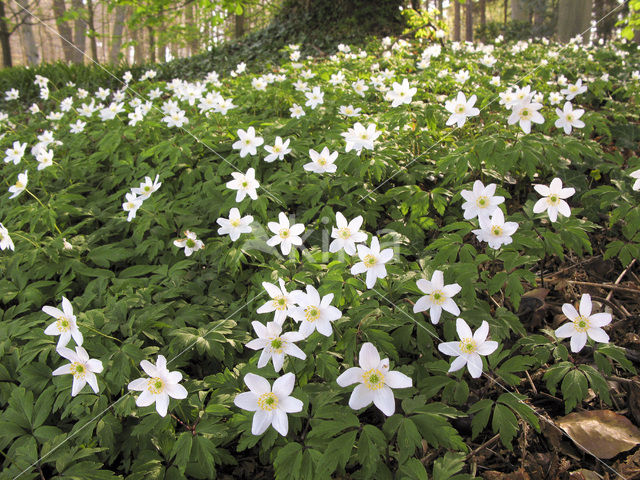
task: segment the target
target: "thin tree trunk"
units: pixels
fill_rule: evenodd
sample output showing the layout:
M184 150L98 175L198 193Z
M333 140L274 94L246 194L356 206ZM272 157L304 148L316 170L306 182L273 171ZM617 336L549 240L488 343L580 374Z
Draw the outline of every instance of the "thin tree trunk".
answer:
M117 5L115 11L115 16L113 30L111 47L109 55L109 62L113 64L117 63L122 44L122 38L125 25L125 20L127 12L127 8L121 5Z
M241 38L244 34L244 28L245 12L243 11L244 12L240 15L235 15L235 37L236 39Z
M155 41L154 32L152 27L148 26L147 28L149 39L149 59L151 63L155 63L156 61Z
M506 26L508 19L508 1L510 0L504 0L503 10L503 14L504 18L503 22Z
M29 20L30 14L23 9L20 14L22 22L21 29L24 50L26 61L28 65L35 65L40 63L41 59L40 54L35 39L33 27Z
M198 52L199 48L199 36L200 34L197 19L196 4L197 3L193 2L185 6L185 22L188 29L189 34L188 45L190 51L190 55L194 55Z
M466 32L466 41L473 42L473 1L468 0L465 5L466 24L465 28Z
M480 23L482 27L486 27L486 0L480 0L479 3L480 19Z
M11 67L12 65L11 51L10 36L5 18L5 7L4 2L0 1L0 44L2 48L3 62L3 67Z
M87 23L84 17L84 6L82 0L72 0L72 6L75 11L78 12L78 16L74 23L74 43L79 50L74 50L74 63L84 63L84 55L86 48L86 37Z
M92 0L87 0L88 21L88 25L90 32L90 42L92 57L95 62L99 62L98 55L96 35L95 22L95 13Z
M438 5L438 9L440 13L439 14L439 19L442 20L443 18L443 0L438 0L437 5Z
M56 20L57 28L61 37L61 41L64 57L66 62L70 62L74 60L74 50L73 45L72 30L67 21L64 21L63 18L66 12L65 0L53 0L53 4L52 6Z
M456 0L454 0L454 36L453 41L461 41L461 7L460 3Z

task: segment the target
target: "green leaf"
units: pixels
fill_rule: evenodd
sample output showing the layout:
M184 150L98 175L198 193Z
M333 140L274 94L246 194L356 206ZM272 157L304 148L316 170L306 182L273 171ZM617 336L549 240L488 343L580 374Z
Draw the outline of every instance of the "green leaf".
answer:
M511 410L503 404L496 404L494 409L492 421L492 428L495 433L500 433L500 438L504 446L510 450L513 448L512 443L518 429L518 423L517 419Z
M422 445L422 438L414 422L409 418L403 418L399 426L397 434L397 442L398 446L399 462L403 463L415 453L416 448L420 448Z
M302 445L295 442L290 442L278 450L273 464L275 472L276 479L299 478L302 465L303 456Z
M182 474L184 474L185 469L190 457L194 435L190 432L182 432L175 443L171 451L170 456L174 459L174 463Z
M587 396L588 392L588 384L585 376L579 369L575 369L569 371L564 377L561 385L561 389L565 403L565 414L567 414Z

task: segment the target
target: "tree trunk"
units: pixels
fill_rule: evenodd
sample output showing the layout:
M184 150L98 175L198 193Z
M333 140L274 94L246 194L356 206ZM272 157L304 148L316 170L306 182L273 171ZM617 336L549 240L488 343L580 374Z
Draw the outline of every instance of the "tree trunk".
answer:
M53 0L53 4L52 6L56 21L58 31L61 37L61 41L64 57L66 62L70 62L74 60L75 56L75 50L73 46L72 30L67 21L64 21L63 18L66 12L65 0Z
M594 12L596 20L604 19L597 24L597 33L598 37L608 40L611 38L617 19L616 20L617 15L610 15L606 18L602 18L618 5L610 0L603 0L594 2Z
M482 27L486 27L486 0L480 0L478 6L480 14L480 23Z
M130 30L131 39L134 47L134 54L133 63L138 64L143 63L144 55L143 35L143 31L136 28Z
M26 60L28 65L36 65L40 63L41 59L34 33L32 24L30 22L30 14L23 9L20 14L22 23L21 28L22 37Z
M189 50L190 55L194 55L198 52L200 47L199 43L200 31L198 25L196 7L196 3L195 2L188 4L185 8L185 22L188 29L189 34L188 43Z
M74 23L74 43L78 50L74 50L74 57L73 61L80 64L84 63L84 55L86 48L86 37L87 23L84 17L84 6L82 0L72 0L72 7L79 15Z
M4 2L0 1L0 44L2 48L3 60L3 67L11 67L12 65L11 49L10 40L10 36L5 18L5 7Z
M241 38L244 34L244 28L245 12L243 11L244 12L240 15L235 15L235 31L234 38L236 39Z
M112 36L111 47L109 54L109 62L113 64L117 63L122 45L122 40L125 24L125 20L127 12L127 7L122 5L117 5L115 9L115 16Z
M461 6L458 0L454 0L454 36L453 41L461 41Z
M506 26L506 24L508 20L508 1L510 0L504 0L503 9L503 17L504 17L503 22Z
M466 35L466 41L473 42L473 1L468 0L465 5L466 27L465 25Z
M440 12L438 17L441 21L443 18L443 0L438 0L438 2L437 3L439 12Z
M567 42L575 36L584 32L583 39L584 43L589 42L590 33L589 29L591 20L592 4L592 0L560 0L558 12L557 31L558 40L563 43Z
M155 38L154 33L154 32L152 27L148 26L147 29L149 37L149 59L151 63L156 63Z
M99 62L97 46L96 34L95 23L95 13L92 0L87 0L88 21L88 25L90 32L90 42L92 57L95 62Z
M511 17L512 21L529 21L529 13L527 8L524 4L523 0L512 0L511 5Z
M411 0L411 5L412 9L417 10L419 10L421 7L421 0Z

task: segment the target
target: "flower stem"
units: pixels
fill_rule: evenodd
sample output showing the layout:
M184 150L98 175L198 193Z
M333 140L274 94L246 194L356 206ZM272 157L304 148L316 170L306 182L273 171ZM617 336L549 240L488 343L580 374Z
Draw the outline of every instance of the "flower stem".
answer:
M32 193L29 189L25 188L25 191L30 195L44 208L53 210L50 206L48 207L43 204L39 198ZM53 225L56 231L61 235L63 233L61 232L54 219L53 224Z
M94 328L84 323L77 322L79 326L80 325L100 335L105 337L116 341L120 343L122 343L122 341L121 340L109 335L105 334Z

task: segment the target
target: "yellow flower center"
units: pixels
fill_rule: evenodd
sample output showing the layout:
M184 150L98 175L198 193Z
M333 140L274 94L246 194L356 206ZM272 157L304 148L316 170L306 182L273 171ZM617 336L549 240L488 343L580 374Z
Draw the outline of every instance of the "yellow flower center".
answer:
M241 225L241 221L238 219L234 219L230 221L231 226L236 227L237 227Z
M574 328L579 332L583 332L587 331L590 327L589 319L586 317L582 316L578 316L573 320Z
M478 208L486 208L488 207L490 202L489 201L488 197L483 195L484 196L479 196L476 201L476 204Z
M364 257L363 262L365 266L365 267L370 268L376 265L377 259L372 254L368 254Z
M384 374L380 370L376 369L371 369L363 373L363 382L366 387L370 390L377 390L381 389L384 385Z
M460 351L463 353L468 354L475 352L477 348L477 345L473 338L465 338L467 339L462 339L459 344Z
M154 394L158 394L162 392L164 390L165 386L163 381L158 377L154 377L149 379L147 385L147 389L150 393Z
M278 310L285 310L287 305L286 304L286 299L281 295L273 298L272 303L273 306Z
M288 228L284 228L279 231L279 236L284 239L288 238L290 235L290 231Z
M62 316L57 319L56 326L59 332L65 332L69 330L71 326L69 320L65 317L62 317Z
M319 308L315 306L309 306L304 309L305 315L306 320L310 322L314 322L319 319L320 313Z
M251 144L251 140L249 139L247 139L244 141L245 145L249 145Z
M432 302L436 305L441 305L446 301L446 297L443 292L439 290L436 290L431 293L431 298Z
M20 189L24 189L25 185L20 181L17 181L15 185L16 188Z
M560 199L559 199L558 195L554 194L553 194L548 197L548 201L551 205L555 205L558 204Z
M132 210L135 206L133 202L127 202L127 208L128 210Z
M278 353L282 353L285 342L279 337L277 337L272 340L270 345L272 353L273 352Z
M526 118L530 116L530 111L527 109L522 109L521 113L521 117Z
M144 187L144 189L147 193L148 192L151 190L151 187L147 185L147 186Z
M465 105L461 104L458 104L456 107L456 113L460 114L464 113L466 108Z
M367 134L365 133L366 134L362 134L361 137L362 140L367 140L368 138Z
M191 248L195 247L196 243L194 240L189 238L188 240L187 238L186 245L187 247Z
M323 166L327 164L327 160L323 157L320 157L317 161L319 165Z
M75 378L79 378L80 379L84 378L87 372L86 368L83 364L78 362L75 362L71 364L70 369L71 373Z
M274 146L273 149L273 153L279 153L281 151L281 147L277 146Z
M503 229L499 226L492 226L491 229L491 234L497 237L499 237L503 235Z
M262 395L258 398L258 405L262 410L271 411L277 408L279 401L277 396L273 392L269 392Z
M247 181L243 181L241 185L243 188L247 188L248 187L248 183Z
M343 228L338 231L338 236L343 239L349 239L351 236L351 232L349 228L347 227Z
M566 116L566 120L569 122L573 122L574 120L574 118L572 114L567 114Z

